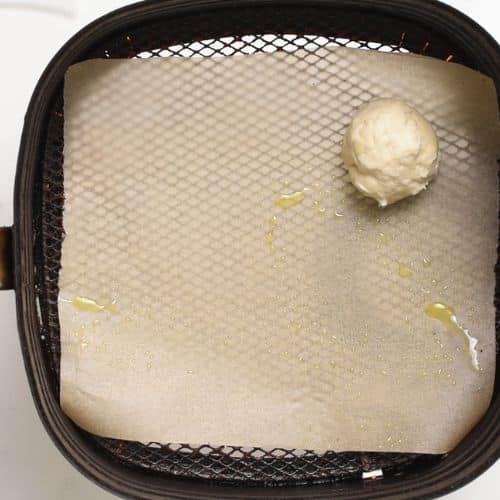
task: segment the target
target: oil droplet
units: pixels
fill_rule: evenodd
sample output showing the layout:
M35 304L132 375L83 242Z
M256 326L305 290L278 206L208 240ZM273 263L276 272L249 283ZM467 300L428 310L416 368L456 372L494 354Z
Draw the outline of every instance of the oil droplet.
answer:
M432 263L431 259L430 259L426 257L424 257L422 262L424 267L428 268L429 267L430 267Z
M400 262L399 264L399 268L398 273L399 271L399 276L403 278L410 278L413 274L413 273L412 269L403 263Z
M82 311L95 312L102 312L105 308L104 306L99 304L94 300L82 297L75 297L72 301L73 306L77 309Z
M387 245L389 241L388 236L384 233L380 233L378 234L379 238L381 244Z
M83 340L80 345L81 345L82 350L83 349L85 349L89 346L89 342L87 340Z
M383 369L381 370L381 374L385 376L386 374L387 376L387 371Z
M269 250L271 255L275 253L275 229L277 225L277 218L278 217L274 216L270 219L269 224L269 228L265 238L269 246Z
M302 325L296 321L290 321L289 326L289 328L293 331L295 335L300 335L302 329Z
M83 325L75 332L75 336L78 338L83 337L85 332L84 333L85 327L85 325Z
M101 312L105 311L116 312L116 306L114 302L109 303L104 305L98 303L94 300L89 298L83 297L75 297L72 301L72 305L77 309L81 311L88 312Z
M431 282L431 283L435 288L438 284L438 281L436 279L432 279Z
M323 207L321 207L319 202L314 200L312 205L314 209L315 208L316 211L319 216L325 216L326 214L326 209Z
M459 325L454 310L449 306L439 302L429 304L425 310L425 313L431 318L439 320L450 332L459 334L464 336L467 340L472 364L475 369L479 371L479 363L476 348L478 341L475 337L472 337L466 329Z
M276 206L282 209L287 209L295 206L303 202L305 198L305 194L302 190L294 193L281 195L275 202Z
M364 227L361 221L357 221L356 223L356 227L358 231L358 232L362 232L364 231Z
M340 220L344 218L344 214L339 211L335 211L334 216L335 219Z

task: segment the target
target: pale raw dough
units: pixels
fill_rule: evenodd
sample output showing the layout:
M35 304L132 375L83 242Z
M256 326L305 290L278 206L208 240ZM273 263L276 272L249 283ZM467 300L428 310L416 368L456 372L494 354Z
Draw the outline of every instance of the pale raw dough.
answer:
M439 149L437 137L430 123L418 112L403 101L398 99L384 98L371 101L356 113L345 135L343 150L343 158L350 175L351 181L363 194L376 200L382 207L418 193L427 187L428 183L436 176L439 162Z

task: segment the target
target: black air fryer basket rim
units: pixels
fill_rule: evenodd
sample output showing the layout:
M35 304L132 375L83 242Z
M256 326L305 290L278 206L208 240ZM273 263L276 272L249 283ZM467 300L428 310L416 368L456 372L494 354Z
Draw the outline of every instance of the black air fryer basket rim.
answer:
M66 69L74 62L85 58L92 47L116 33L162 17L174 18L195 13L231 10L243 7L264 9L283 8L292 9L304 7L317 9L320 16L322 9L369 11L384 15L413 20L445 35L474 59L479 69L493 78L500 90L500 48L490 35L463 14L434 0L209 0L181 0L159 1L151 0L128 6L96 20L73 37L51 61L38 83L27 111L18 160L15 189L13 239L14 275L19 331L25 366L36 407L49 434L62 453L87 477L109 490L124 497L152 499L167 498L334 498L353 499L358 498L411 499L432 498L454 490L472 480L498 459L500 452L500 401L498 397L498 371L494 402L483 420L450 456L431 469L407 474L404 481L393 478L370 482L345 482L337 484L274 488L247 488L216 485L205 481L178 479L137 469L127 468L105 455L82 436L64 415L52 390L44 361L38 334L38 323L34 289L33 213L35 174L40 157L47 111L54 95L61 87Z

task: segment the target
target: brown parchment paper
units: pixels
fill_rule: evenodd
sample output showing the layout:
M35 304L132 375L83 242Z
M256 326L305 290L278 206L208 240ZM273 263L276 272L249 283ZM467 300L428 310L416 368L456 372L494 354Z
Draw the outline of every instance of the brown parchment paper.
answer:
M61 403L66 413L83 428L102 436L142 441L204 443L287 448L438 453L450 451L481 417L490 403L495 370L494 271L498 227L496 147L498 109L493 81L468 68L423 57L375 53L349 49L320 49L311 54L305 51L222 58L147 60L90 60L69 68L65 84L65 212L59 309L61 326ZM340 158L342 136L358 106L376 97L403 97L432 122L439 136L442 156L439 176L423 194L383 210L359 195L349 183ZM478 339L479 372L472 367L465 338L425 315L425 307L436 300L453 306L459 323ZM285 210L274 203L282 194L304 191L305 201ZM77 297L89 298L105 308L101 312L81 311L71 302ZM399 275L400 263L411 269L411 277Z

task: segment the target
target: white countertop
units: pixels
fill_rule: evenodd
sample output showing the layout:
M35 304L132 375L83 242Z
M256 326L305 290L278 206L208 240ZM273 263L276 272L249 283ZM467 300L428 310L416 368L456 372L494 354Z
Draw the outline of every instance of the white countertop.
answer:
M2 52L0 78L0 205L0 225L12 225L12 197L17 154L26 107L37 80L50 59L66 40L80 28L97 17L115 8L131 3L123 0L51 0L0 0L0 46ZM50 440L38 418L28 387L18 340L13 292L0 292L0 322L3 341L0 356L0 481L2 497L8 500L93 500L114 498L87 480L66 461ZM496 0L447 0L449 4L458 8L477 21L493 35L500 40L500 7ZM448 496L445 500L493 500L499 498L500 482L500 463L498 463L471 484ZM52 5L52 9L46 10L44 6ZM13 7L21 3L24 7ZM30 4L38 7L29 9Z

